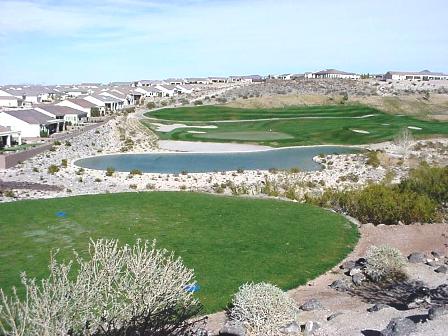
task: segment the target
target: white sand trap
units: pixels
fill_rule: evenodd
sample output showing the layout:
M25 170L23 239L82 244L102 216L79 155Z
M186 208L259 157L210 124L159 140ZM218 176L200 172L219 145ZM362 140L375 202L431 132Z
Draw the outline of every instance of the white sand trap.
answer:
M384 123L380 125L384 126L390 126L390 124L386 123Z
M370 132L364 130L352 129L353 132L363 134L370 134Z
M187 133L194 134L206 134L206 132L200 131L187 131Z
M413 126L409 126L406 128L410 129L415 130L422 130L422 128Z
M176 129L181 128L190 128L213 129L218 127L214 125L204 126L189 126L182 124L164 124L156 123L152 123L150 124L157 127L156 131L161 132L170 132Z

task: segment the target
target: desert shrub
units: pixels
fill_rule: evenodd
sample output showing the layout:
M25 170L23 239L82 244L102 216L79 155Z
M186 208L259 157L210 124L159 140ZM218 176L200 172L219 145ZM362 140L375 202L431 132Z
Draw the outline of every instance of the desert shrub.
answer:
M65 145L66 147L70 147L71 146L71 142L67 141L66 140Z
M154 109L156 106L157 105L153 102L148 102L146 105L147 108L150 109Z
M99 178L95 178L94 182L99 183L103 181Z
M398 249L385 245L380 246L371 246L368 250L366 256L367 263L365 272L370 279L375 282L396 280L405 278L405 272L406 260Z
M60 170L58 166L54 165L50 165L48 168L48 173L53 175L54 174L58 172L60 171L58 170Z
M284 292L279 288L271 284L265 283L259 283L255 284L251 283L242 285L234 296L232 302L232 307L229 312L230 320L238 321L243 324L250 335L281 335L279 329L289 323L296 321L297 317L298 309L294 301Z
M370 151L365 154L367 159L366 163L371 166L375 167L376 169L380 164L380 160L378 155L378 151Z
M130 184L129 187L131 189L135 190L139 187L135 184Z
M90 111L91 117L99 117L101 116L101 112L99 108L97 107L92 107Z
M106 170L106 176L111 177L109 176L113 176L115 172L115 168L111 167L108 167Z
M62 159L61 162L61 167L66 168L68 166L68 162L67 159Z
M371 184L360 190L339 191L328 189L319 197L305 197L308 202L324 207L328 207L348 214L365 223L370 222L376 224L396 224L401 221L407 224L415 222L428 222L434 219L438 204L425 195L421 195L411 191L400 191L398 186L390 186L382 184Z
M134 169L130 171L130 175L134 176L135 175L142 175L142 171L138 169Z
M203 105L203 104L202 100L196 100L192 103L195 105Z
M84 259L75 253L74 261L59 264L52 253L49 267L50 275L39 282L22 274L22 282L25 288L26 300L21 300L15 292L8 298L0 289L0 333L11 336L28 335L155 335L187 335L196 322L193 318L200 312L201 306L191 291L185 290L194 283L193 271L185 267L181 259L165 250L157 249L154 244L138 240L134 246L125 245L120 247L117 240L100 240L89 243L88 258Z
M431 167L427 164L423 162L418 168L411 170L408 178L403 181L400 185L400 190L408 190L425 195L440 203L444 202L448 202L448 166L444 167Z
M61 142L57 140L56 139L53 143L53 145L58 146L62 145L61 144Z

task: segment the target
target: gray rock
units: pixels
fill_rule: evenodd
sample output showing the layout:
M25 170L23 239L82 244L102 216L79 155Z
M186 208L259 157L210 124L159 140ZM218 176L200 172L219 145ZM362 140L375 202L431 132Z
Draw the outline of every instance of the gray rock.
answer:
M352 276L352 281L356 286L360 286L365 279L366 281L366 278L364 274L362 273L357 273Z
M408 261L411 263L422 263L426 262L426 257L424 253L420 252L412 252L408 257Z
M308 321L307 323L306 321L305 327L303 333L304 336L310 336L314 335L315 331L317 331L320 327L320 325L316 322L312 321Z
M448 306L442 305L444 306L435 306L431 307L428 311L428 319L430 320L434 320L443 315L448 314Z
M324 308L323 307L319 300L318 300L314 298L307 300L301 307L300 305L300 309L304 311L311 311L316 310Z
M343 292L349 290L350 288L350 286L346 281L342 280L338 279L340 280L335 280L331 285L330 283L330 288L335 289L335 290Z
M194 336L208 336L210 335L208 331L207 330L202 328L199 328L195 331Z
M353 260L350 260L346 261L340 265L340 269L342 269L348 271L349 271L356 266L356 262Z
M218 335L225 336L245 336L246 332L245 328L242 323L241 323L237 321L227 321L220 331Z
M357 274L362 273L362 271L361 267L357 266L353 268L349 271L349 275L352 276Z
M437 269L433 270L438 273L447 274L448 272L448 267L444 265L439 266Z
M300 335L301 331L301 329L300 325L296 322L292 322L280 328L280 332L284 334L291 335Z
M367 309L368 312L376 312L388 307L389 307L388 305L384 304L379 303L381 304L376 304L373 306Z
M338 313L334 313L327 317L327 321L330 321L341 315L343 315L343 313L341 312L336 312Z
M448 284L442 284L435 288L430 290L430 295L432 299L439 300L444 300L448 299Z
M381 336L407 336L409 335L416 330L416 326L414 322L410 319L406 318L393 318L389 323L385 329L380 332Z

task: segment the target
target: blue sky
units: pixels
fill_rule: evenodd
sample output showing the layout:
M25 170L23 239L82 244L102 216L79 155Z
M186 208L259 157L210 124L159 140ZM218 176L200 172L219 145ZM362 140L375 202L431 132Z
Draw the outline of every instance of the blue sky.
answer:
M122 81L160 78L216 75L298 73L329 68L358 72L382 73L388 70L430 70L448 72L448 0L231 0L98 0L94 1L36 0L0 0L0 84L11 83L65 83Z

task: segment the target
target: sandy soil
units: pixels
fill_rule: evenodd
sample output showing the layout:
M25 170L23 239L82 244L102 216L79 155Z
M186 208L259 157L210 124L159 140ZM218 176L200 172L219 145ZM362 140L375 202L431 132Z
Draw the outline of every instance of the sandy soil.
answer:
M392 318L426 314L428 310L422 309L401 311L391 307L372 313L367 312L367 308L371 307L373 303L361 298L345 293L338 292L328 287L333 281L341 278L343 272L336 266L330 271L305 285L289 291L290 295L300 304L311 298L316 298L323 304L324 309L311 312L301 312L299 318L302 323L310 320L319 322L322 326L319 335L331 336L335 335L348 336L368 335L367 331L371 330L371 335L376 335L372 332L384 329ZM356 259L364 255L367 249L372 245L379 245L386 244L400 249L405 256L416 251L426 252L429 256L431 251L438 251L448 256L448 225L440 224L430 225L384 226L363 225L360 229L361 236L358 244L354 251L345 260ZM408 273L411 279L422 280L431 287L435 287L447 281L447 276L437 274L429 266L422 264L409 264ZM419 332L412 335L445 335L443 325L448 325L448 315L438 320L423 324L418 326ZM212 331L217 333L225 321L225 314L221 312L210 316L207 327ZM331 321L327 321L327 317L334 313L343 313Z
M189 152L233 152L237 151L241 152L246 151L251 151L271 149L271 147L267 146L244 144L220 143L198 142L183 141L161 140L159 143L159 148L166 150L174 151Z

